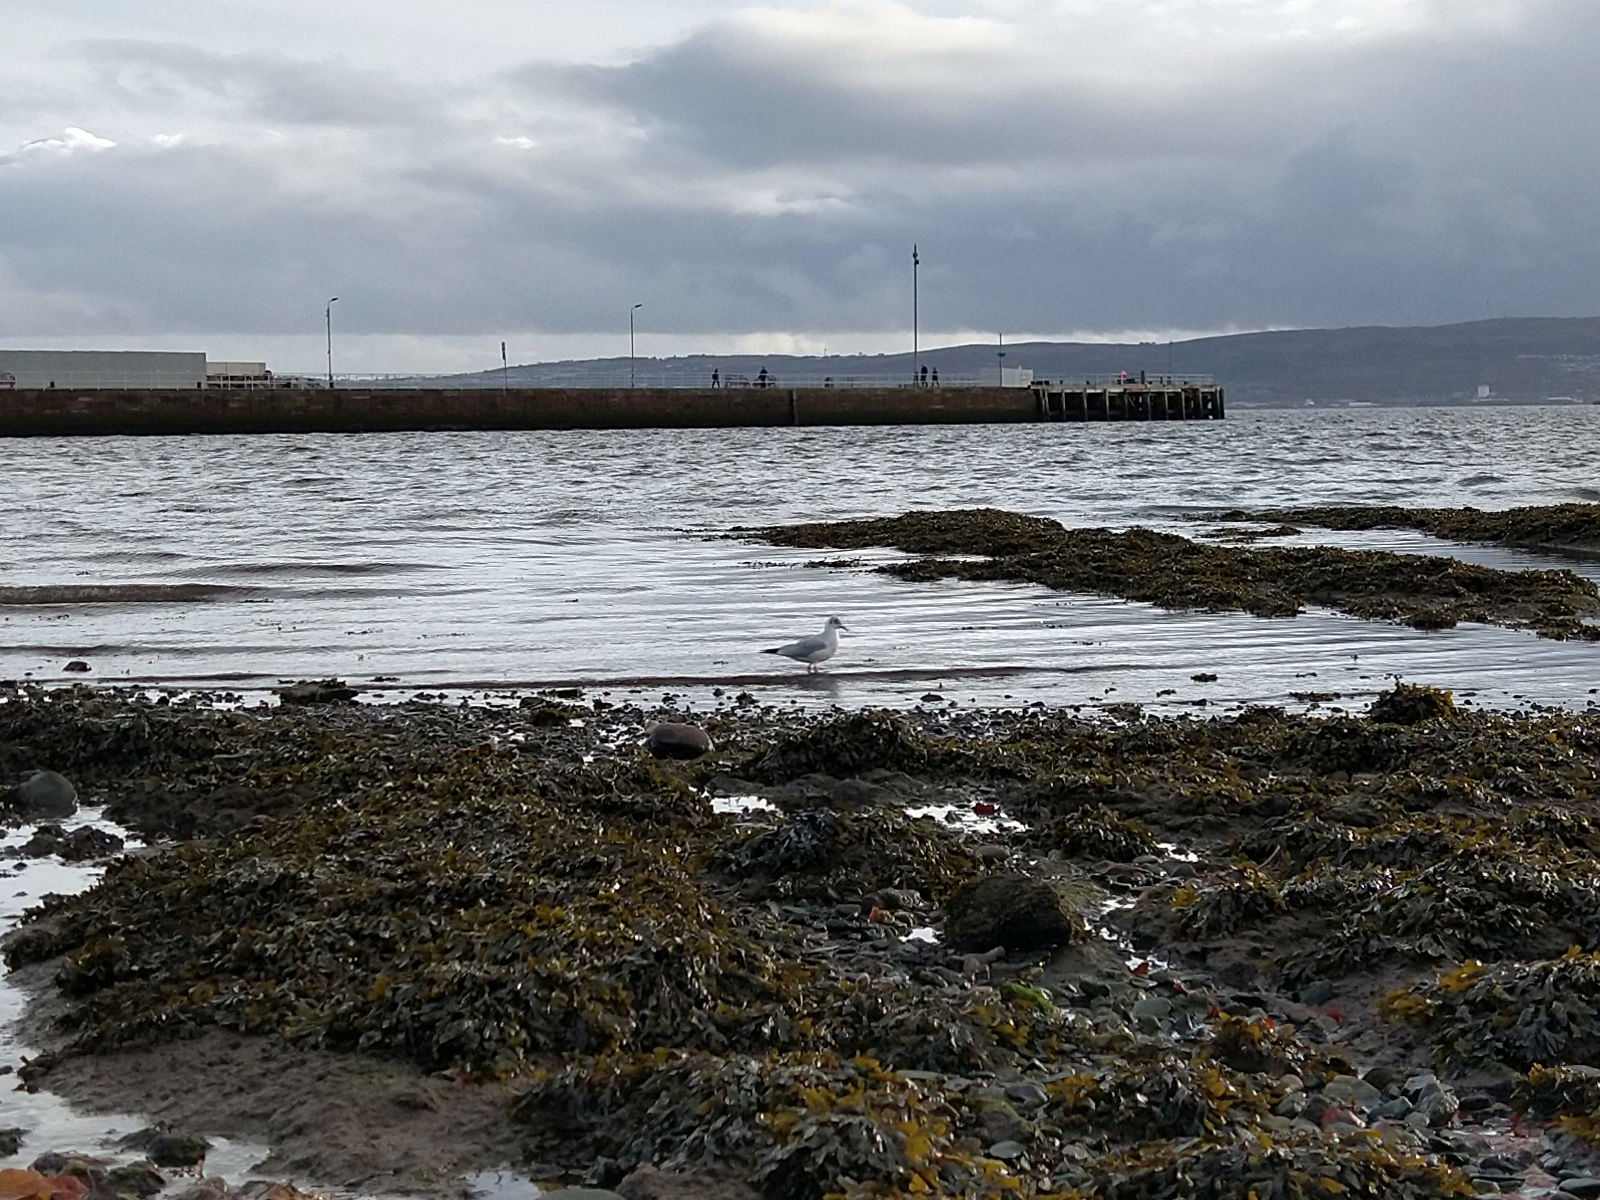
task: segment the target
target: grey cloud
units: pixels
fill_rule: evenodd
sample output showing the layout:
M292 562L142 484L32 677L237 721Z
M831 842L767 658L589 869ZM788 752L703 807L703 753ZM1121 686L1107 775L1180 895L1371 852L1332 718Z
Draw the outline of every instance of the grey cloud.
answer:
M186 45L124 40L86 42L81 57L96 71L101 90L130 107L161 111L192 102L222 106L250 119L309 125L394 126L425 120L438 109L438 102L425 86L407 83L389 73L355 68L347 64L300 61L277 54L221 54Z
M16 330L65 335L98 321L104 331L303 331L335 290L351 332L470 334L516 328L576 333L613 327L632 299L647 300L651 329L698 334L760 330L895 330L908 324L908 245L923 244L923 327L1050 330L1440 321L1505 313L1577 313L1600 308L1600 150L1586 131L1600 93L1582 58L1600 39L1600 11L1559 0L1527 0L1528 21L1510 36L1420 34L1375 45L1307 46L1225 64L1196 62L1192 88L1115 85L1061 57L1060 79L988 46L932 63L856 62L724 24L617 67L531 66L468 86L277 58L257 61L153 43L101 43L84 50L95 83L39 137L75 123L121 143L116 151L3 166L0 184L0 315ZM305 127L308 139L267 148L244 136L154 152L93 116L181 128L183 118ZM496 136L528 136L532 150L493 144Z

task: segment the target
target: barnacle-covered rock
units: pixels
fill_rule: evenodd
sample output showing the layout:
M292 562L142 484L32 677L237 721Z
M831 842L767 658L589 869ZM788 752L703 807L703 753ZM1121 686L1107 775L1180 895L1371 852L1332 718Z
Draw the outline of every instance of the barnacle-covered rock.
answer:
M1000 945L1011 950L1047 949L1070 944L1087 936L1087 929L1082 917L1072 910L1061 892L1050 881L1008 872L998 872L971 879L946 900L945 935L955 949L985 951Z

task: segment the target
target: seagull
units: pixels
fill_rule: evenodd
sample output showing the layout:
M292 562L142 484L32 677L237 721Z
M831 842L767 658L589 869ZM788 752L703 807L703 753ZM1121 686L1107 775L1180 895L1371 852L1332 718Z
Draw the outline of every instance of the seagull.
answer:
M804 637L788 645L763 650L764 653L781 655L808 664L808 672L815 672L818 664L834 656L838 648L840 630L848 630L840 618L833 616L828 619L821 634Z

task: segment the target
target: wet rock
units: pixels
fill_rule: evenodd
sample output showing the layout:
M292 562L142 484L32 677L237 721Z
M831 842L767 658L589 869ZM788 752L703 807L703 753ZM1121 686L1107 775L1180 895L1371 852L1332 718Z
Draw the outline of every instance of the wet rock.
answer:
M60 825L45 823L38 826L28 841L18 848L17 853L27 858L39 858L59 854L65 844L66 834Z
M281 704L289 706L307 706L353 702L360 690L350 686L342 680L331 678L320 681L300 681L278 689L277 694Z
M1034 1126L1019 1114L1009 1102L1002 1099L991 1099L981 1102L978 1123L978 1132L984 1143L1009 1142L1026 1142L1034 1136Z
M625 1200L760 1200L760 1194L742 1179L730 1172L713 1170L667 1171L648 1165L637 1169L616 1185L616 1193Z
M26 817L68 817L76 814L78 795L75 786L64 776L54 770L35 770L26 773L10 793L10 804Z
M713 749L712 741L706 731L697 725L675 722L663 722L651 728L646 739L647 750L658 759L691 760L701 757Z
M618 1192L606 1189L583 1186L575 1186L558 1189L547 1194L567 1200L628 1200Z
M1323 1096L1327 1101L1348 1103L1364 1110L1374 1108L1383 1102L1383 1093L1370 1083L1354 1076L1342 1075L1329 1080L1323 1088Z
M38 1156L30 1165L30 1169L45 1175L75 1175L81 1177L88 1177L92 1171L104 1169L107 1160L95 1156L73 1152L50 1151Z
M66 862L84 862L120 853L125 847L124 839L105 830L90 826L83 826L56 838L57 846L46 853L57 853ZM59 827L55 827L56 834L60 834Z
M1565 1178L1561 1182L1561 1189L1579 1200L1593 1200L1600 1197L1600 1178L1586 1176Z
M1171 1001L1161 996L1146 996L1135 1003L1130 1010L1131 1015L1137 1018L1143 1018L1158 1021L1164 1020L1171 1015L1173 1008Z
M1333 984L1327 980L1317 980L1306 986L1299 994L1300 1003L1311 1006L1318 1006L1326 1003L1336 994Z
M166 1186L166 1179L149 1163L141 1162L108 1168L105 1174L105 1183L114 1195L125 1198L130 1197L145 1200L160 1193Z
M70 673L88 673L91 669L90 665L87 661L81 660L71 660L64 665L63 670Z
M1084 937L1086 930L1082 919L1068 907L1061 894L1048 882L1011 872L999 872L972 879L950 896L945 905L945 935L952 947L958 950L985 951L1000 945L1012 950L1044 949L1068 945Z
M17 1154L24 1139L29 1131L19 1126L0 1130L0 1157L10 1157Z
M201 1135L172 1130L163 1125L158 1124L125 1136L117 1141L120 1148L142 1150L155 1166L178 1167L192 1167L202 1163L212 1144Z

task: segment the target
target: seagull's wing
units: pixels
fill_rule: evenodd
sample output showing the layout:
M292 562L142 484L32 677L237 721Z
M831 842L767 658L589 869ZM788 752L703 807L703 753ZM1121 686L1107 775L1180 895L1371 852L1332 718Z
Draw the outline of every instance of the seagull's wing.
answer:
M790 657L801 657L814 654L826 648L828 644L827 640L821 635L811 635L778 649L776 653Z

